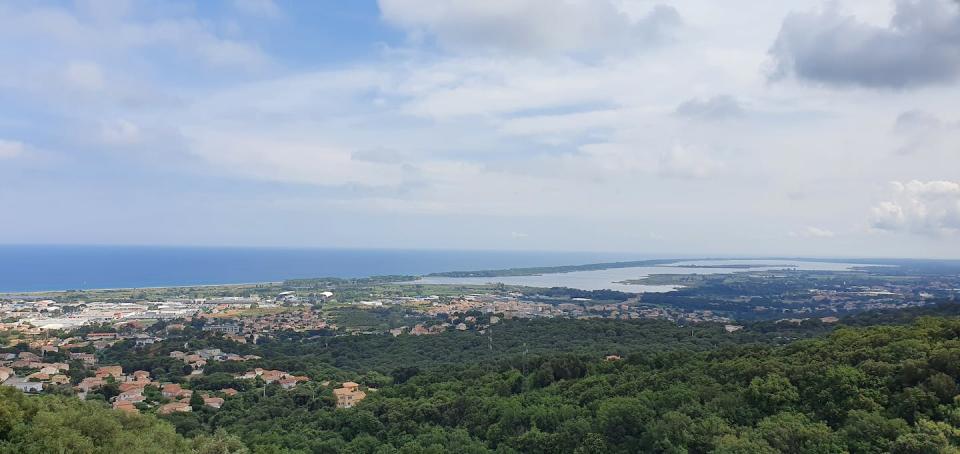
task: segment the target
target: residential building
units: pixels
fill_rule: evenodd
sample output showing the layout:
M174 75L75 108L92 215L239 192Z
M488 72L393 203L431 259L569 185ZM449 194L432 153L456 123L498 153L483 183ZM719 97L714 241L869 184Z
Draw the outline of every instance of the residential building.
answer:
M342 408L344 409L351 408L361 401L366 397L366 392L359 390L359 384L352 382L347 382L342 384L341 388L334 389L333 392L337 400L336 408Z

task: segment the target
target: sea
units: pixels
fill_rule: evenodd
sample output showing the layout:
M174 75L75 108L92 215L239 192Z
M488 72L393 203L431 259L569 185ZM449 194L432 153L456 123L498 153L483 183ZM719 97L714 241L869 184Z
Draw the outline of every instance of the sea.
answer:
M611 253L502 251L275 248L35 245L0 245L0 291L5 293L72 290L157 287L275 282L288 279L326 277L352 278L382 275L420 275L437 272L568 265L646 259L651 257Z

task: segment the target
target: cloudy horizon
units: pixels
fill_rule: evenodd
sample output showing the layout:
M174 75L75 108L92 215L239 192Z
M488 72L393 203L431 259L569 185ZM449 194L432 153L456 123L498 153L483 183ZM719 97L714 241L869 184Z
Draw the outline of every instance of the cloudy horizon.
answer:
M610 0L367 0L355 2L82 0L0 2L0 213L0 244L114 244L602 251L712 256L960 257L960 3L953 0L860 0L757 2Z

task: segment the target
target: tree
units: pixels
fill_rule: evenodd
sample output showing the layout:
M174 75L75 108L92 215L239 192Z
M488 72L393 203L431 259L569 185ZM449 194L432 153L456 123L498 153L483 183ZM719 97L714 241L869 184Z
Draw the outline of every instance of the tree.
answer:
M767 442L773 448L783 453L792 454L822 454L842 452L844 448L836 436L825 423L812 421L805 415L798 413L778 413L759 422L757 426L757 434Z
M877 412L869 412L857 410L850 412L841 432L851 452L862 453L882 453L889 452L893 443L901 436L909 432L910 428L906 421L898 418L892 419L886 417Z
M201 435L194 439L192 443L193 454L247 454L250 452L238 437L230 435L220 428L212 435Z
M759 439L760 440L728 434L721 437L717 440L715 449L711 451L714 454L777 454L778 451L772 448L765 440Z
M752 380L749 385L746 393L747 401L761 412L763 416L768 416L781 411L790 411L799 400L799 394L795 386L791 383L789 379L778 374L771 374L764 377L757 377Z
M201 411L205 405L204 400L202 396L198 390L194 390L191 395L189 402L191 407L194 412Z

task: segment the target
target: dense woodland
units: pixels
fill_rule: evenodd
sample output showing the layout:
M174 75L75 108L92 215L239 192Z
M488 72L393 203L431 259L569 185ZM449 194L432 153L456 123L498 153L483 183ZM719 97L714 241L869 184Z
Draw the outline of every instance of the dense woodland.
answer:
M491 353L486 337L465 333L417 337L354 336L341 338L288 339L260 346L222 345L267 354L265 362L335 380L355 379L378 390L352 410L335 410L331 390L315 380L288 392L277 387L242 392L218 410L209 409L161 417L125 415L106 409L105 404L52 395L28 397L5 389L0 396L0 452L240 452L273 453L573 452L858 453L953 453L960 444L960 322L955 304L900 312L872 313L846 319L843 326L764 324L749 325L743 334L729 335L714 327L681 327L653 322L557 321L527 322L504 325L493 339L503 351ZM215 371L192 385L198 389L215 389L230 381L232 374ZM109 353L122 361L136 361L135 350L120 348ZM224 341L211 338L190 341L211 346ZM622 361L604 360L610 353L620 353ZM163 364L142 363L136 366L163 368ZM172 346L158 345L156 357Z

